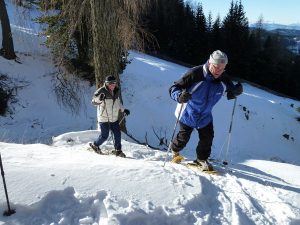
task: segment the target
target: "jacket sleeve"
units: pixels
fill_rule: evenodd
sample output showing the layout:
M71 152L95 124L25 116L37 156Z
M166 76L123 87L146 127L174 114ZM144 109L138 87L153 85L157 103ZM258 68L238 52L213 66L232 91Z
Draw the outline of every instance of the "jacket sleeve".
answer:
M226 86L226 92L227 92L233 89L234 87L234 85L230 77L226 74L225 73L222 77L222 80L221 80Z
M125 109L119 97L118 99L119 103L119 107L122 113L123 112L124 112Z
M192 68L185 73L182 78L174 82L174 84L169 88L169 92L170 96L173 100L178 101L178 98L183 90L187 90L196 82L198 82L204 79L203 72L203 68L202 70L203 65L202 65Z
M103 93L103 90L104 89L100 88L96 90L92 98L92 103L95 107L96 106L100 105L103 101L102 100L101 102L99 98L101 93Z
M179 86L175 84L173 85L169 88L169 92L170 96L173 100L178 101L178 97L179 97L182 91L182 88Z
M228 100L236 98L235 97L235 95L233 93L235 86L232 81L230 77L226 74L225 73L222 77L222 82L226 85L226 89L225 91L227 95L227 98Z

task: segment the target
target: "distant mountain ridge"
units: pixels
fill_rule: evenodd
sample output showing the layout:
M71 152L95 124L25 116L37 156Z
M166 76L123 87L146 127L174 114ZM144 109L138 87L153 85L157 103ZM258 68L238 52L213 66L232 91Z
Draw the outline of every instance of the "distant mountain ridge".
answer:
M296 30L300 30L300 23L298 23L286 25L274 23L263 23L263 27L264 29L269 31L279 29ZM250 27L256 27L256 23L252 23L254 24L250 24Z

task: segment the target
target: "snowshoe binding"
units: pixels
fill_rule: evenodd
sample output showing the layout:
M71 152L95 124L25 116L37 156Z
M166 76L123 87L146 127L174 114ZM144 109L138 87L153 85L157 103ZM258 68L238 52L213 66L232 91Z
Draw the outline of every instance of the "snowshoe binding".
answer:
M91 142L90 141L89 145L91 148L92 149L98 154L102 154L101 155L103 154L100 148L93 143Z
M183 156L178 153L180 152L173 152L173 156L171 162L176 163L181 163L184 159L184 157Z
M117 156L118 157L126 158L126 156L122 150L116 150L112 151L112 154Z
M205 173L214 175L218 174L218 170L217 172L210 163L206 160L201 160L197 159L192 162L185 164L185 166L195 171L199 171Z
M210 163L206 160L201 160L197 159L192 162L194 163L201 167L203 171L213 171L214 169L211 163Z

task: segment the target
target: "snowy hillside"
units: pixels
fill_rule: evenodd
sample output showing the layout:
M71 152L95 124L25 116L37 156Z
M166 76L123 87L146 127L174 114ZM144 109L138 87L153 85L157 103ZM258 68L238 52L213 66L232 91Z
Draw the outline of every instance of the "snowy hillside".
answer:
M57 137L51 146L40 144L23 145L17 144L0 143L12 207L16 209L16 214L9 217L0 217L0 224L94 224L120 224L125 225L180 224L184 225L197 224L286 224L298 224L300 220L300 191L299 166L268 161L252 160L230 165L230 172L218 167L220 175L209 175L197 173L180 165L168 163L163 167L164 153L122 140L124 150L129 157L125 159L112 156L101 156L86 150L86 143L94 139L97 135L96 131L78 132L74 132ZM6 209L3 192L1 192L0 210ZM113 143L108 143L105 148L111 148Z
M1 215L7 208L3 187L0 183L0 224L15 225L48 224L77 225L81 224L104 225L178 225L220 225L288 224L293 225L300 224L300 150L299 101L277 96L244 83L244 92L237 100L228 157L229 164L227 169L215 163L219 175L209 175L195 172L181 165L168 163L163 167L164 161L167 156L165 151L154 150L135 143L124 133L122 139L123 150L129 158L98 155L87 150L87 143L94 140L99 132L95 130L96 110L89 102L96 87L90 87L88 83L83 82L79 90L82 100L79 114L75 115L58 104L53 89L53 74L57 69L52 63L48 50L39 44L44 40L37 35L35 26L15 19L12 26L15 45L21 64L0 58L0 73L9 76L12 82L20 86L16 97L17 101L11 105L13 112L6 117L0 117L0 152L2 157L9 198L12 208L16 209L16 213L8 218ZM124 105L132 112L126 119L128 132L140 141L160 148L158 137L170 139L175 123L174 111L176 104L168 95L168 87L185 72L188 68L132 51L129 56L132 61L121 76ZM212 157L223 160L225 151L233 103L223 97L213 111L215 134L212 152ZM189 160L195 159L196 133L182 153ZM103 151L113 148L110 140L102 146Z

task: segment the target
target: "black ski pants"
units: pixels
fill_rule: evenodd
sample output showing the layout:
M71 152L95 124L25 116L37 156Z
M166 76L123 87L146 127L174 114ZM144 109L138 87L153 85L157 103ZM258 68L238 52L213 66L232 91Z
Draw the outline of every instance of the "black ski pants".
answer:
M197 159L202 160L207 160L211 153L211 148L214 136L213 122L211 122L206 126L202 128L198 129L197 129L199 137L199 141L196 149ZM188 142L190 138L193 128L190 127L180 122L179 123L180 127L179 131L177 135L173 140L171 146L172 151L177 152L181 151L186 145Z

